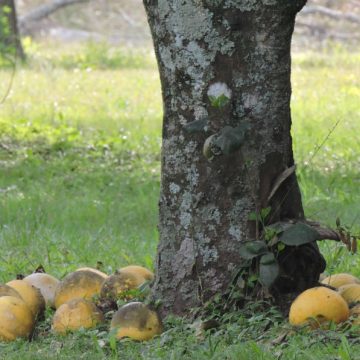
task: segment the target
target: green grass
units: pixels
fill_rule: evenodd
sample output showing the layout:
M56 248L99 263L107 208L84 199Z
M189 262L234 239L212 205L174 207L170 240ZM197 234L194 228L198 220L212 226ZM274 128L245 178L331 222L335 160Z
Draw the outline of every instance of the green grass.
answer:
M293 125L294 151L298 167L298 173L307 217L318 220L334 227L337 217L355 234L360 234L360 194L358 190L360 183L359 165L360 157L360 143L358 135L360 130L360 115L359 100L360 96L359 67L360 57L359 53L330 52L321 54L301 54L294 57L293 74L293 98L292 103ZM343 247L328 243L323 243L322 249L328 260L327 272L340 271L349 271L360 277L360 269L358 256L348 255Z
M152 268L157 242L157 204L159 191L161 126L162 110L159 80L154 60L145 50L119 51L92 44L75 49L53 50L31 43L29 65L17 69L10 95L0 107L0 282L6 282L18 274L31 272L41 263L49 273L59 277L80 266L94 266L98 260L104 264L104 270L110 272L119 267L136 263ZM294 54L293 59L293 96L292 105L294 148L305 209L308 217L333 225L337 216L356 233L360 233L359 163L360 159L360 112L358 102L360 91L359 53L334 52L326 54ZM218 328L196 336L195 331L183 320L169 319L164 336L147 343L124 341L115 344L108 332L101 328L64 337L58 337L48 334L50 317L40 326L33 342L19 341L9 344L0 344L0 358L11 359L241 359L358 359L360 351L358 335L354 337L348 329L312 332L311 336L303 332L291 334L283 341L271 342L288 330L288 326L274 309L259 311L250 305L248 309L225 315ZM329 242L321 245L328 262L328 272L348 271L360 277L359 256L349 254L341 245ZM0 96L5 93L11 78L11 69L0 69ZM329 136L336 121L340 122ZM325 138L325 144L316 150Z
M151 267L156 245L157 202L159 183L159 169L161 106L158 77L154 69L82 70L65 70L50 67L46 71L30 68L22 68L17 71L13 85L13 92L0 109L0 130L3 144L9 151L2 149L0 157L3 170L0 174L1 226L0 242L9 250L1 253L0 277L3 281L19 272L29 272L39 262L59 276L71 268L102 261L109 270L128 263L137 262ZM9 72L2 71L1 78L5 79L11 76ZM0 85L2 94L7 85L6 81Z

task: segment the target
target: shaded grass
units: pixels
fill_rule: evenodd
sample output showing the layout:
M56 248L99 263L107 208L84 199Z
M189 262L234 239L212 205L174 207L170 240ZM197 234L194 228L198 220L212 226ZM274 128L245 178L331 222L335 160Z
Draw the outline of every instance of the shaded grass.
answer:
M144 66L129 67L111 64L101 58L97 50L92 53L88 48L77 51L87 53L87 61L76 67L78 55L35 52L31 67L23 67L17 71L10 97L0 106L0 241L2 248L0 255L0 282L8 281L19 273L30 273L41 263L50 273L59 277L81 265L94 266L98 260L104 263L104 270L110 272L121 266L136 263L152 268L157 242L157 204L159 189L160 163L161 102L158 76L155 68L148 65L152 60L143 60ZM360 116L358 102L360 86L359 54L336 53L331 57L320 54L295 54L293 69L293 97L292 104L294 149L305 208L308 217L333 225L337 216L359 234L359 173L360 147L358 136L360 129ZM184 320L169 319L166 333L161 337L145 344L125 341L116 344L105 329L86 331L63 338L48 334L50 317L43 326L43 330L33 342L17 341L10 344L0 344L0 357L8 359L117 359L240 359L355 359L360 349L358 338L345 329L327 332L319 330L310 336L300 331L277 343L271 342L289 327L273 308L266 311L253 308L224 316L219 328L198 336ZM347 271L360 276L359 258L346 252L342 245L324 242L321 246L328 262L327 272ZM10 71L0 70L0 79L9 79ZM0 94L6 89L7 81L1 81ZM339 123L329 137L329 132L339 119ZM325 144L317 151L325 138Z

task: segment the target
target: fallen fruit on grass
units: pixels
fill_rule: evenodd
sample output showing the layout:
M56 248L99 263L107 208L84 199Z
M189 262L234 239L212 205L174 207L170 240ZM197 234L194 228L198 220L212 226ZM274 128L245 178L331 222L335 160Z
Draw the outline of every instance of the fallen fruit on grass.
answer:
M55 290L59 282L57 278L45 273L34 273L25 277L23 280L29 284L39 289L41 293L45 300L47 306L54 307Z
M90 271L95 273L101 276L105 279L109 276L105 273L95 268L87 267L83 267L81 268L80 268L74 271Z
M79 330L81 328L92 328L105 321L102 313L91 301L84 299L80 298L76 298L65 303L60 306L56 311L53 318L52 325L52 330L58 334L62 334L71 331Z
M151 271L144 267L136 265L130 265L119 269L119 273L124 272L136 274L136 275L141 276L147 281L151 281L154 279L154 275Z
M338 292L325 287L321 286L319 287L315 287L304 291L295 299L290 308L289 321L292 325L302 325L308 323L314 328L318 327L322 323L328 321L339 323L348 319L349 315L349 308L346 302Z
M77 298L81 298L90 299L97 295L99 295L101 287L105 279L100 275L88 270L83 270L81 271L77 271L70 273L62 280L61 280L56 288L55 295L54 303L56 308L58 308L63 304L73 299Z
M140 302L133 302L125 305L118 310L113 316L110 327L115 333L116 338L120 339L126 337L141 341L150 339L157 335L161 334L163 329L162 323L157 313L149 308L148 306Z
M11 287L17 291L28 306L32 312L35 318L43 315L45 307L45 302L44 298L41 293L40 290L23 280L12 280L6 284Z
M333 287L338 288L344 285L352 283L356 283L360 284L360 280L356 277L350 274L344 273L340 273L338 274L334 274L327 277L320 282L323 284L328 285Z
M25 338L30 336L33 330L35 323L33 313L25 302L25 301L13 296L2 296L0 299L0 340L5 341L10 341L14 340L19 337L23 337Z
M0 297L5 296L11 296L16 297L22 300L23 300L21 296L16 290L9 286L4 284L0 284Z
M350 316L353 317L352 324L353 325L360 326L360 304L358 304L351 308L350 312Z
M349 305L355 303L359 302L360 304L360 284L348 284L342 286L338 288L339 293L345 300Z
M146 281L142 276L137 275L134 273L120 271L111 275L103 282L100 293L101 298L111 300L123 299L128 300L132 298L131 290L137 289L141 285Z

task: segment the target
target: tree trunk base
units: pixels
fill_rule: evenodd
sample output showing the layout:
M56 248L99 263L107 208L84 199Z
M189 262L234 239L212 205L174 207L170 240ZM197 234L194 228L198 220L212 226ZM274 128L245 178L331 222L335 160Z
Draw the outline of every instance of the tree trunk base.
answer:
M286 247L279 255L278 260L280 267L280 275L272 288L272 292L278 298L278 294L298 293L315 286L318 282L320 274L326 269L326 262L315 242L296 247Z

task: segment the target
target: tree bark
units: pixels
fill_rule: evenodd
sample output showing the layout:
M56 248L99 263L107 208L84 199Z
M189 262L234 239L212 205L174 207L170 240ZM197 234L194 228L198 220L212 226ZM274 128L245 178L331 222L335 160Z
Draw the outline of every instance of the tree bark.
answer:
M18 30L17 21L16 9L14 0L0 0L0 44L2 53L8 55L9 53L14 54L20 58L24 60L25 56L22 46L21 41Z
M268 203L269 195L276 180L282 172L294 164L291 135L290 96L290 47L296 13L304 6L306 0L170 0L144 0L155 48L160 74L164 107L159 231L160 235L156 265L156 278L153 289L156 298L162 301L162 313L185 314L192 308L202 304L214 295L225 291L242 260L238 250L241 243L258 238L259 224L249 220L249 215L271 205L270 223L289 218L300 219L304 217L299 188L295 173L288 177ZM315 273L302 285L314 282Z

